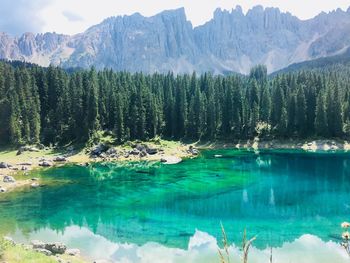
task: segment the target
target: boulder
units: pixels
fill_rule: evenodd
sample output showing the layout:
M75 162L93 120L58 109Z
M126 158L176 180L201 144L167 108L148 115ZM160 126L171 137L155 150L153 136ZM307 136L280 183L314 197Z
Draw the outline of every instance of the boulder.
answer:
M32 183L31 186L33 188L37 188L41 186L37 183Z
M101 143L99 144L98 145L93 147L90 154L92 155L99 156L104 152L106 152L108 150L108 146L107 146L104 144Z
M158 150L156 148L152 148L148 147L146 149L147 154L152 155L154 155L158 153Z
M33 250L39 253L41 253L47 256L51 256L52 254L52 252L46 249L42 249L38 248L40 249L35 249Z
M135 149L136 149L140 152L145 151L147 147L145 145L141 144L136 144Z
M147 155L147 154L146 150L144 150L140 152L139 156L142 157L146 157Z
M4 176L3 181L5 183L14 183L17 181L11 176L6 176L8 175Z
M39 166L44 167L50 167L53 165L47 161L43 161L39 163Z
M190 146L188 152L189 153L196 156L199 155L199 151L192 146Z
M0 162L0 167L1 169L5 169L10 167L7 163L3 162Z
M66 162L67 161L66 157L62 156L58 156L54 158L53 161L56 162Z
M41 241L37 240L33 240L32 239L31 244L34 250L35 249L45 249L45 243Z
M64 254L67 249L66 245L62 243L58 242L53 242L55 243L49 243L45 244L45 249L50 251L54 254Z
M65 252L65 254L72 256L76 256L80 254L80 250L78 249L67 249Z
M140 153L140 151L139 150L135 148L136 149L131 150L129 153L129 154L134 155L139 155Z
M113 148L109 148L106 152L106 155L112 156L110 155L116 155L117 154L117 150L116 149L112 147Z

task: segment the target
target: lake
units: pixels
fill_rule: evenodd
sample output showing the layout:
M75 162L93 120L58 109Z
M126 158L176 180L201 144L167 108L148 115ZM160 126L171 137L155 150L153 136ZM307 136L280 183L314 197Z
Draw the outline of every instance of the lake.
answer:
M27 189L20 193L11 193L0 198L0 233L13 237L16 241L27 243L34 239L64 242L68 247L81 249L83 255L90 260L105 259L114 262L219 262L217 244L221 245L222 238L220 224L224 225L229 241L233 243L230 248L233 259L239 260L239 251L244 229L249 237L258 236L251 251L250 262L269 262L270 247L273 247L273 262L348 262L348 257L339 244L341 233L340 222L350 220L350 153L310 153L301 151L273 150L256 152L244 150L208 150L203 152L199 158L186 160L177 165L166 165L158 163L102 163L84 167L70 165L31 173L31 177L40 177L46 186L38 189Z

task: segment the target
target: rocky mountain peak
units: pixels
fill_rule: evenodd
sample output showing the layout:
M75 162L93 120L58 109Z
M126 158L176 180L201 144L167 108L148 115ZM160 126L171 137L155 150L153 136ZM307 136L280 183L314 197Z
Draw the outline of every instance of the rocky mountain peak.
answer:
M0 33L0 58L24 60L46 66L52 63L66 67L85 67L108 68L131 71L189 73L193 71L201 72L210 71L217 74L233 71L247 73L251 67L257 64L266 64L270 73L294 63L325 56L342 53L350 44L350 7L346 12L339 9L329 13L322 13L314 18L303 21L289 13L282 12L277 8L265 8L261 6L256 6L244 14L240 5L230 11L219 9L215 10L213 18L203 25L195 27L187 20L184 8L164 11L151 17L145 17L138 13L128 16L118 16L105 19L102 23L91 27L83 33L72 36L68 36L51 33L40 34L36 35L27 33L18 38L10 36L5 33Z

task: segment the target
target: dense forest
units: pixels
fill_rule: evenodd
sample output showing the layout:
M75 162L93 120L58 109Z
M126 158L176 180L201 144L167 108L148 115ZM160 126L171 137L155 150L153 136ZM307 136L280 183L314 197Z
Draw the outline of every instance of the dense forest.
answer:
M49 144L61 144L71 142L85 142L97 132L103 130L113 134L118 142L136 139L144 140L158 136L176 139L201 140L234 140L252 138L257 136L267 138L283 138L346 137L350 135L350 67L337 65L324 69L284 73L273 77L269 77L264 66L253 67L249 76L234 75L230 76L196 75L185 75L161 74L145 75L141 73L133 74L108 70L98 71L94 69L69 72L57 67L42 68L34 65L18 64L0 62L0 144L10 144L14 145L40 143Z

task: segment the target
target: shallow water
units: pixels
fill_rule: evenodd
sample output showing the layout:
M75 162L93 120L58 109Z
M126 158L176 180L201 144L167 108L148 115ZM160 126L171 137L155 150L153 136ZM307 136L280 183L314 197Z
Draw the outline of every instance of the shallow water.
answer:
M156 163L100 164L89 167L68 166L34 173L46 182L48 186L18 194L14 193L0 200L0 232L9 235L22 242L38 239L45 241L63 241L71 247L78 247L89 259L104 258L120 261L124 258L132 262L155 262L163 255L161 262L210 262L217 259L216 240L221 240L220 221L224 226L230 241L239 246L245 227L249 236L257 236L252 253L252 262L264 262L268 261L268 246L276 248L276 257L282 261L287 258L298 260L298 254L310 246L318 245L308 251L313 258L319 257L318 262L326 262L325 251L332 251L334 262L343 262L344 254L337 244L341 231L339 224L350 218L350 155L346 153L307 153L299 151L263 151L259 153L234 150L204 151L199 158L185 161L178 165L168 166ZM212 254L196 259L197 253L205 256L207 252Z

